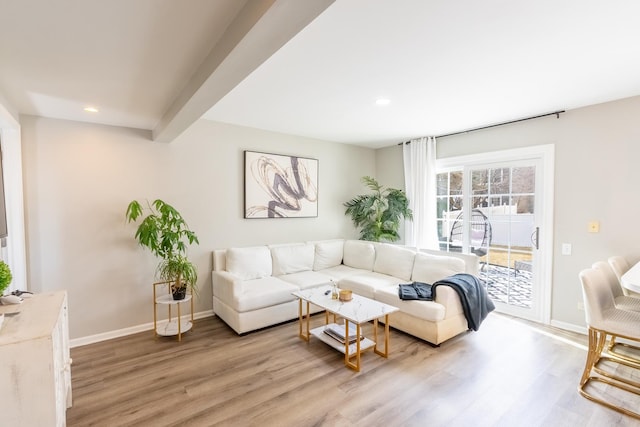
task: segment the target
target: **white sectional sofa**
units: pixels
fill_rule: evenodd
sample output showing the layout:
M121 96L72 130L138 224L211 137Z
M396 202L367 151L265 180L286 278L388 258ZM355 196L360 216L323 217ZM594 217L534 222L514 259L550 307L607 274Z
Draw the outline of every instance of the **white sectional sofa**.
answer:
M403 301L398 298L398 285L414 281L432 283L453 274L463 272L478 275L478 260L475 255L457 254L435 251L421 251L396 245L355 240L338 239L310 242L223 249L213 251L213 312L240 334L293 319L298 317L298 302L291 292L326 284L333 279L341 289L350 289L355 293L399 307L400 311L390 316L390 326L437 345L467 330L468 326L458 295L451 287L439 286L435 301Z

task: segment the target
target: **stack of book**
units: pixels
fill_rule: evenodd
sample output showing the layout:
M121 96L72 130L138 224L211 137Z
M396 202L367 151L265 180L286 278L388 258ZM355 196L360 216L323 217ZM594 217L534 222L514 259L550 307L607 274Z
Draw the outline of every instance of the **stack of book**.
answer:
M345 325L339 325L334 323L326 326L323 332L341 343L345 345L346 338L345 329ZM357 329L355 324L349 322L349 333L348 340L349 344L356 342L357 338L356 333ZM364 338L361 335L360 339Z

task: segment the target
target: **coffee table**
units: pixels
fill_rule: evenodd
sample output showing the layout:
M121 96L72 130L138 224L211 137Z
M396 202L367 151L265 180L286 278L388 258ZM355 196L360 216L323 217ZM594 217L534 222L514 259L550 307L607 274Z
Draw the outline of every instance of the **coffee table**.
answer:
M291 294L299 298L299 337L308 342L311 334L345 355L345 365L359 373L361 352L373 347L375 353L387 359L389 352L389 314L400 310L396 307L354 294L351 301L344 302L331 297L331 283L315 288L297 291ZM325 325L310 330L310 307L311 303L325 310ZM345 339L343 343L325 333L325 328L329 327L344 330L344 336L348 337L354 333L348 330L355 326L355 343ZM384 317L384 350L378 350L378 319ZM373 339L363 337L361 331L361 325L372 320L374 321ZM344 319L344 326L336 323L338 317ZM329 314L333 314L333 323L329 323ZM306 302L306 315L303 311L303 302ZM355 362L350 361L355 357Z

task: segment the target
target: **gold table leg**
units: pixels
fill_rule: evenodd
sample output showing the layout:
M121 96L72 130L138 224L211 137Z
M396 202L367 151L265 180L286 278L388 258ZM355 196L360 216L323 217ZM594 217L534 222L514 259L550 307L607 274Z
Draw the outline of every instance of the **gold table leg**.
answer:
M349 346L350 346L348 338L349 336L349 322L346 318L345 321L345 366L357 372L361 371L360 370L361 352L361 342L360 338L361 334L361 326L358 322L356 325L356 352L353 356L349 354ZM356 360L355 363L350 361L350 357L355 357Z
M309 342L310 336L310 305L309 301L306 301L306 316L303 315L303 300L299 298L299 337L305 341ZM306 332L303 332L303 324L306 323ZM306 322L304 321L306 317Z
M378 318L374 319L374 342L375 340L374 352L379 355L388 359L390 335L389 328L388 314L386 314L384 318L384 351L378 350L378 336L377 332L378 328Z

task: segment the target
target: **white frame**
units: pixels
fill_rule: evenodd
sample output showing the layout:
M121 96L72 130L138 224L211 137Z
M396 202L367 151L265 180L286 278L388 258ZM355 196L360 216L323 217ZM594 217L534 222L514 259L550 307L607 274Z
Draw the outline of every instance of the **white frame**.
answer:
M540 255L536 264L535 274L540 284L539 288L540 294L537 310L531 312L533 319L549 324L551 320L551 297L553 246L553 216L555 148L554 144L546 144L521 148L438 159L436 163L436 173L461 166L470 167L521 160L540 160L540 172L537 177L536 189L539 189L541 206L540 229L539 241ZM465 194L468 194L468 189L465 189Z
M257 152L246 150L244 154L244 218L267 218L318 217L318 160L304 157Z

